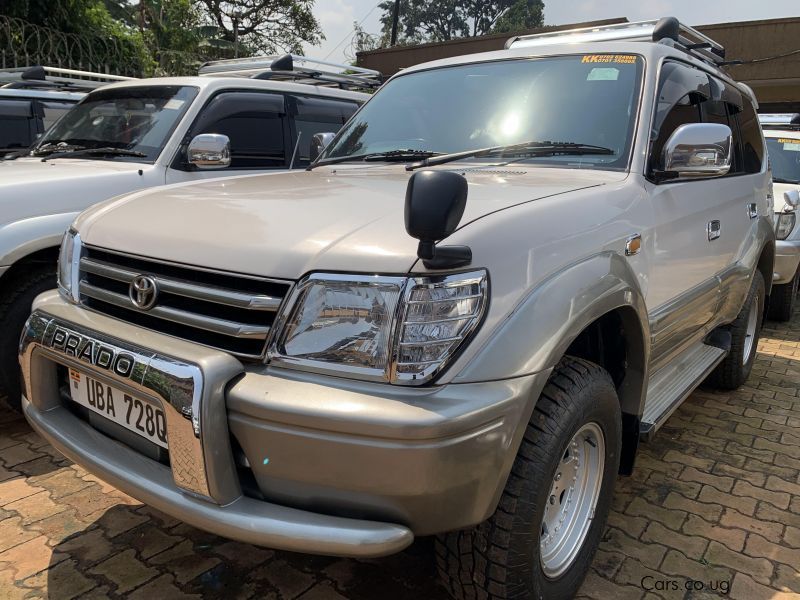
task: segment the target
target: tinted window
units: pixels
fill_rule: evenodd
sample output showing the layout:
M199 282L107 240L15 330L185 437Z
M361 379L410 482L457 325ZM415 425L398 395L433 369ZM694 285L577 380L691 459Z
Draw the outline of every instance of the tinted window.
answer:
M760 126L757 117L756 113L750 101L746 100L742 111L737 115L738 125L742 140L743 163L744 169L747 173L757 173L761 171L764 154L764 149Z
M298 145L297 155L295 163L299 167L309 163L311 139L315 133L336 133L356 111L359 106L354 102L330 100L326 99L296 97L289 100L293 103L294 124L296 137L295 141Z
M253 92L225 92L217 95L205 108L201 116L193 129L193 135L204 133L222 134L229 137L231 146L231 168L252 169L268 167L284 167L287 162L285 147L285 114L284 99L283 95Z
M702 122L701 103L711 96L709 77L700 71L677 63L667 62L662 69L655 120L653 131L655 135L651 149L651 168L659 168L663 166L662 159L664 145L672 134L680 125Z
M733 158L731 168L728 175L737 175L744 174L741 139L739 133L735 115L741 110L738 107L723 100L708 100L701 103L701 109L703 122L714 123L730 126L733 140Z
M20 149L29 147L34 141L33 137L34 133L32 126L34 125L31 101L21 100L0 100L0 149L6 150L11 149Z
M611 155L554 156L506 155L507 159L574 168L627 169L639 97L643 59L634 55L594 54L530 59L514 59L444 67L400 75L385 84L348 124L331 144L322 159L353 157L355 161L369 154L411 149L445 153L533 141L572 142L602 146L613 150Z

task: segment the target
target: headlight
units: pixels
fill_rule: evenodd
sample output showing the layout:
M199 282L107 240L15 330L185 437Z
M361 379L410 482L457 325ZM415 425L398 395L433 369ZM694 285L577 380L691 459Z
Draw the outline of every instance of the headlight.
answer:
M796 215L793 211L788 213L780 213L777 218L776 229L776 238L779 240L784 240L791 234L796 222Z
M67 300L75 303L79 302L78 280L79 276L79 264L81 253L81 244L80 235L75 231L71 229L64 234L60 250L58 266L58 286L62 296Z
M428 381L444 367L479 324L487 302L487 280L485 271L435 277L395 277L313 274L299 284L287 318L281 328L270 356L276 364L310 370L373 380L415 385Z

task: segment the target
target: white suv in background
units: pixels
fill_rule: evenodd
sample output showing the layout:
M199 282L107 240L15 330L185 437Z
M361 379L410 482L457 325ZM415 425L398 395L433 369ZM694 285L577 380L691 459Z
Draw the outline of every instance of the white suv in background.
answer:
M288 55L279 58L265 57L206 65L209 76L162 78L119 82L92 91L41 138L27 156L0 162L0 323L0 389L6 389L11 404L19 405L19 369L16 356L19 336L34 297L55 285L56 264L60 239L77 214L87 207L120 194L168 184L305 167L311 159L313 137L320 132L336 132L370 95L352 89L370 89L380 85L379 73L364 69L352 74L337 74L328 63L317 69L317 61Z
M776 221L776 244L775 273L773 291L770 301L769 317L782 322L791 319L796 302L800 280L800 226L797 222L796 211L800 202L800 113L794 114L768 114L760 116L773 175L775 217Z

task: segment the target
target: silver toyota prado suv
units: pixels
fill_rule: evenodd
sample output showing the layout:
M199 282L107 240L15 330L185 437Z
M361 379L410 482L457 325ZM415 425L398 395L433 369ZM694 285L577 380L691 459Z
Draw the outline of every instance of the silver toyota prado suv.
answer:
M25 416L64 455L141 501L203 529L237 540L292 551L374 558L403 550L418 536L435 536L442 581L455 598L563 598L576 593L600 541L618 473L631 473L639 441L652 435L699 383L733 390L749 376L772 283L775 240L772 189L753 93L721 71L723 47L669 17L656 21L514 38L504 50L443 60L403 70L384 85L336 135L315 134L325 149L306 171L230 178L129 194L82 212L62 241L58 290L38 296L20 344Z

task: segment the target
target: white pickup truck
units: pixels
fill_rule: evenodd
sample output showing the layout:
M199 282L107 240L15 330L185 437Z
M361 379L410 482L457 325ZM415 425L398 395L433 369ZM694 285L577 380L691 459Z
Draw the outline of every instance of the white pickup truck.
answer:
M65 230L82 210L114 196L147 188L214 177L252 174L309 165L312 138L316 133L337 131L370 95L352 90L378 86L379 73L364 69L347 76L319 76L320 71L330 73L334 65L322 64L327 70L305 68L313 61L287 55L278 59L268 57L206 66L209 76L132 80L109 85L90 93L44 135L27 156L0 162L0 323L0 389L5 389L12 405L19 405L17 347L21 330L36 295L55 286L58 248Z

